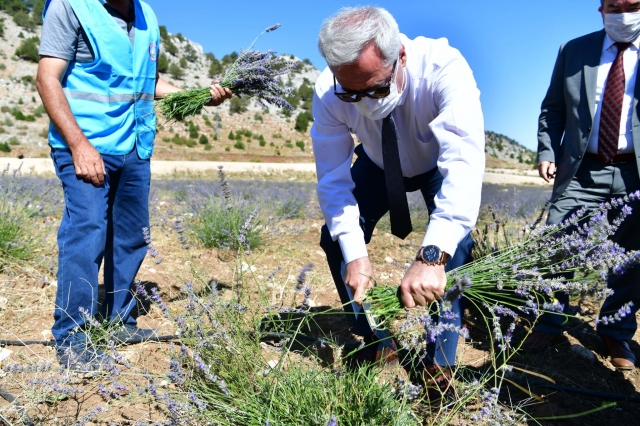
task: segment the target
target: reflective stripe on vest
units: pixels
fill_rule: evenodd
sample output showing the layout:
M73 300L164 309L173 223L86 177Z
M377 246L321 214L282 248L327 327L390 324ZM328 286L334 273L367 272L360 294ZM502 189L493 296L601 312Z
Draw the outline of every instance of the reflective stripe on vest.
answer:
M127 35L104 7L102 0L68 0L84 30L96 59L90 63L70 63L62 81L63 89L74 117L87 138L101 154L122 155L130 152L135 146L141 158L149 158L152 154L156 128L156 116L153 102L156 82L156 61L158 57L160 40L158 26L155 15L147 4L139 0L132 0L135 8L135 35L133 47ZM68 148L67 144L55 127L50 126L49 143L53 148Z
M64 88L64 92L67 98L71 98L110 104L117 103L132 103L138 100L154 101L154 94L145 93L131 94L123 94L103 95L94 93L73 91Z

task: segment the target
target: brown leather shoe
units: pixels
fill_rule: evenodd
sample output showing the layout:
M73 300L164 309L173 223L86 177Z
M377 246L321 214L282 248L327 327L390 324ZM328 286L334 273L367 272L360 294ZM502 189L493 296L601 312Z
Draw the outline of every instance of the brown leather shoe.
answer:
M453 393L453 372L450 367L433 364L424 368L421 375L421 380L425 390L426 396L429 401L435 401L440 399Z
M628 341L622 340L618 340L606 335L600 335L605 347L605 351L614 367L619 370L631 370L635 368L635 364L636 358L634 353L630 349Z
M367 345L354 354L354 362L359 366L378 363L383 364L385 368L399 365L397 347L394 340L390 338L391 345L393 349L386 345L382 342L377 340L374 336L366 336L363 342Z
M551 345L563 343L567 339L561 334L556 334L552 335L538 331L533 331L528 334L521 346L521 349L530 352L541 352L547 349Z

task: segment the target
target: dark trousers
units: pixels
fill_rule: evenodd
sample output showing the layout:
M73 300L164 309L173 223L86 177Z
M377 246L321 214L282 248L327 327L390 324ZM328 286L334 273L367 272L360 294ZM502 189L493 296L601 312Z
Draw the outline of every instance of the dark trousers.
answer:
M364 233L365 243L369 243L377 222L389 210L387 201L384 171L369 159L360 144L355 151L358 157L351 169L351 175L355 185L353 192L360 211L360 225ZM333 241L326 225L322 229L320 245L325 252L335 285L346 312L356 313L361 309L353 303L343 279L346 267L339 241ZM424 174L410 178L403 178L407 192L421 191L430 215L435 209L434 199L442 185L443 178L437 168ZM444 332L435 343L430 343L427 348L427 356L425 362L429 364L454 365L458 339L456 332ZM459 244L454 255L447 263L445 269L448 271L471 261L472 237L468 234ZM365 336L373 333L364 315L348 315L353 319L354 334ZM441 320L461 326L462 312L461 301L453 302L453 312L459 314L456 320Z
M636 163L634 162L619 164L605 164L598 160L587 157L583 161L574 178L565 191L551 206L547 223L556 225L571 216L575 211L584 206L595 208L615 197L621 197L640 189L640 180ZM636 267L622 275L611 275L608 280L608 286L615 292L603 302L599 317L613 315L626 303L633 302L632 313L621 320L607 325L600 323L597 328L598 333L620 340L628 340L632 338L637 327L635 314L640 306L640 267ZM635 202L629 206L633 208L633 213L627 217L612 239L627 250L640 250L640 203ZM568 317L561 314L546 313L540 317L534 329L549 334L559 334ZM567 308L569 301L569 295L565 293L557 293L555 297ZM612 210L609 215L610 221L619 215L619 210Z

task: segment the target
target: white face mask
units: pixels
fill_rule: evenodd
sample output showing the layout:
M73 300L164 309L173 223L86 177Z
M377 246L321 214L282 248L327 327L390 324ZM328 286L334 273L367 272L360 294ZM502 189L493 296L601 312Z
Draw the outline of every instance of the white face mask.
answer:
M610 14L604 14L604 26L607 33L612 39L618 42L634 42L640 35L640 12L631 12L633 13Z
M396 82L397 78L397 73L390 85L390 92L388 96L379 99L375 99L364 97L358 102L354 104L358 111L365 116L373 120L379 120L384 118L390 114L394 108L398 105L401 100L401 93L399 93ZM405 69L403 66L403 71L406 83L406 76Z

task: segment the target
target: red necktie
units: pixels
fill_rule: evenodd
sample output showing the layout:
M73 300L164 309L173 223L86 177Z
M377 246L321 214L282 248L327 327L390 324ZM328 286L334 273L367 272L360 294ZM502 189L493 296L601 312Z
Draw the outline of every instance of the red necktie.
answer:
M615 43L618 50L616 58L613 63L607 78L605 91L601 107L601 113L598 144L598 155L603 162L608 163L617 153L620 134L620 126L623 100L625 91L625 78L623 62L623 53L632 43Z

